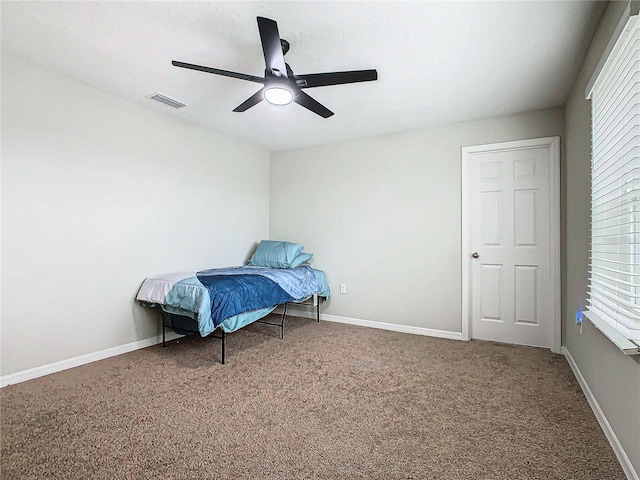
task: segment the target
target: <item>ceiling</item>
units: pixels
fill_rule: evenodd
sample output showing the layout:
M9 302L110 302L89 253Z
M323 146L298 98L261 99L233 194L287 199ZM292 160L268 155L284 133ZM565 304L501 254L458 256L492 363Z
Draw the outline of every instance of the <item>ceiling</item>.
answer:
M193 1L73 1L57 2L1 1L2 50L93 87L201 127L275 151L564 105L605 2L590 1L438 2L416 1L326 1L197 2ZM257 15L277 20L281 37L292 44L286 60L297 74L377 68L379 81L308 89L304 90L336 114L325 120L296 104L280 107L263 102L241 114L231 111L260 88L260 84L171 66L172 59L259 76L264 75L264 61L256 20ZM176 110L148 99L157 91L186 103L187 107Z

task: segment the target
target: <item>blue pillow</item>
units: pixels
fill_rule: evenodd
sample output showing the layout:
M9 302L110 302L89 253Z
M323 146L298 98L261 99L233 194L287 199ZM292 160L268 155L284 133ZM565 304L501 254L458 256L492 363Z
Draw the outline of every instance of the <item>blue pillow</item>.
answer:
M303 264L307 263L313 258L313 254L307 253L301 253L290 263L290 268L295 268Z
M304 247L299 244L281 241L262 240L247 265L277 268L289 268L291 264L302 251Z

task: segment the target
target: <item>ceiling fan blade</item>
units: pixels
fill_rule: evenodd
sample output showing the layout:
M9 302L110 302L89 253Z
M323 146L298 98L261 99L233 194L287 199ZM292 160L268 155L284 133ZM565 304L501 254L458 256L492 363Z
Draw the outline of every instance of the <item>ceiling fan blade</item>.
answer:
M283 53L282 46L278 30L277 23L273 20L262 17L257 17L258 26L265 60L267 75L272 75L279 77L287 78L287 71Z
M197 65L176 61L172 61L172 65L183 68L201 71L203 72L215 74L254 82L259 83L264 83L264 79L260 77L219 69Z
M233 110L235 112L243 112L260 102L264 99L264 89L260 89L260 90L250 97L244 102Z
M323 73L300 75L295 75L296 83L299 88L308 88L344 84L371 81L377 80L377 71L373 69L371 70L348 71L340 72Z
M305 93L299 90L293 100L300 105L317 114L325 118L331 117L334 113Z

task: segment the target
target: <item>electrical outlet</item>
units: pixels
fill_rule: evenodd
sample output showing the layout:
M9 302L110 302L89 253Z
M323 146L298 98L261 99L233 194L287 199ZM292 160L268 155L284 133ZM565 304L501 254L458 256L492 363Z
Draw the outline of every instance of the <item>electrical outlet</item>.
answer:
M340 293L342 294L346 294L347 292L347 287L346 283L341 283L340 286Z

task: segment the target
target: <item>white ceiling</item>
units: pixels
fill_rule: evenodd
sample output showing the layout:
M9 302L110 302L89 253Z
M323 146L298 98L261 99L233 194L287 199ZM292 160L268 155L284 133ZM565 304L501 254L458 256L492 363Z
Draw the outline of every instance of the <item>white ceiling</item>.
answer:
M377 2L335 1L267 1L241 2L143 1L53 2L1 1L2 50L96 88L216 132L274 151L563 105L605 2L590 1L472 2L381 1ZM379 81L308 89L307 93L336 113L325 120L294 103L281 108L263 102L241 114L231 111L260 88L260 84L173 67L171 59L263 77L264 61L256 20L257 15L277 20L281 37L292 44L286 60L297 74L377 68ZM189 105L177 111L146 98L159 91Z

